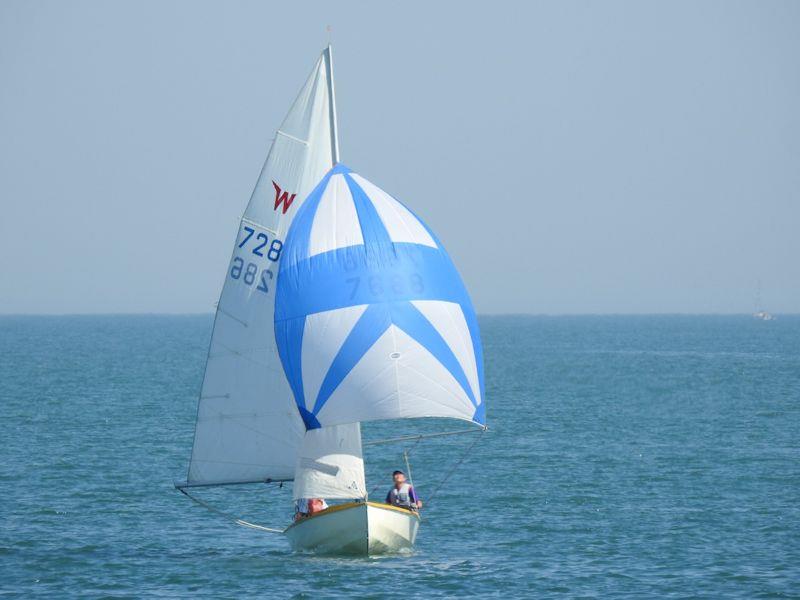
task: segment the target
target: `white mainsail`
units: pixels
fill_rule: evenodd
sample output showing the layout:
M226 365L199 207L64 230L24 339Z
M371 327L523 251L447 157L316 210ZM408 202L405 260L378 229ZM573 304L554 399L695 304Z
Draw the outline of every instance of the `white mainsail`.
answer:
M293 493L295 499L317 497L331 499L362 499L366 497L366 488L360 429L360 425L357 423L310 430L305 435L302 446L298 454L294 482Z
M292 479L305 430L281 366L275 343L273 318L276 280L285 235L294 216L311 189L339 159L330 46L321 55L277 133L241 222L217 309L198 408L195 435L186 485L211 485ZM349 428L357 435L360 450L360 435L357 426Z

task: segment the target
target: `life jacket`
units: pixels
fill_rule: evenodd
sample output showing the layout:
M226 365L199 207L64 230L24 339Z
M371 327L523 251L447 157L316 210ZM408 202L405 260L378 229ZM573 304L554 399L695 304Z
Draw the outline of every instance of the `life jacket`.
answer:
M408 483L403 483L399 490L393 486L389 493L390 504L401 507L408 508L416 508L416 506L412 505L410 494L411 485Z

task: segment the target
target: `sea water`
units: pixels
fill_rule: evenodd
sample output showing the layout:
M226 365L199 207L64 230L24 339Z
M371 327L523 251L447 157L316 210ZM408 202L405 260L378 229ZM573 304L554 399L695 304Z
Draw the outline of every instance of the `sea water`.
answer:
M756 598L800 596L800 317L781 316L770 323L744 316L484 317L480 321L485 350L489 432L368 448L368 484L374 499L384 497L392 469L404 467L403 450L409 450L414 485L427 504L415 552L387 558L331 558L292 554L284 538L244 528L191 502L173 488L173 480L185 477L212 316L0 317L0 594L23 597L146 597L150 596L265 597L595 597ZM197 491L203 499L238 516L270 526L287 525L292 513L290 487L255 486ZM365 425L367 439L404 434L413 423ZM463 422L435 422L428 429L464 428Z

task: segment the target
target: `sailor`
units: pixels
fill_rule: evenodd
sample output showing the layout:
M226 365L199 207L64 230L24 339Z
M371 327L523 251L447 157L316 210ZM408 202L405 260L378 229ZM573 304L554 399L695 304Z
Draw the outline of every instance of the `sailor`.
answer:
M393 474L394 485L387 494L386 503L395 506L412 510L418 510L422 508L422 501L418 499L413 486L406 482L405 474L399 470L395 470Z
M300 498L296 504L296 510L294 518L295 521L311 516L328 508L328 505L324 499L316 498Z

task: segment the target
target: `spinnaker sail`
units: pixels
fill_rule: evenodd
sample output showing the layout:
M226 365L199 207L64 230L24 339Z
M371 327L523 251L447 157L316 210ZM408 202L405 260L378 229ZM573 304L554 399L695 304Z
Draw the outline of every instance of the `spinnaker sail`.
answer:
M297 213L286 238L278 278L275 312L275 332L280 358L307 430L364 421L421 417L453 417L485 425L483 360L476 316L468 294L450 258L434 234L410 210L381 189L340 163L328 172Z

